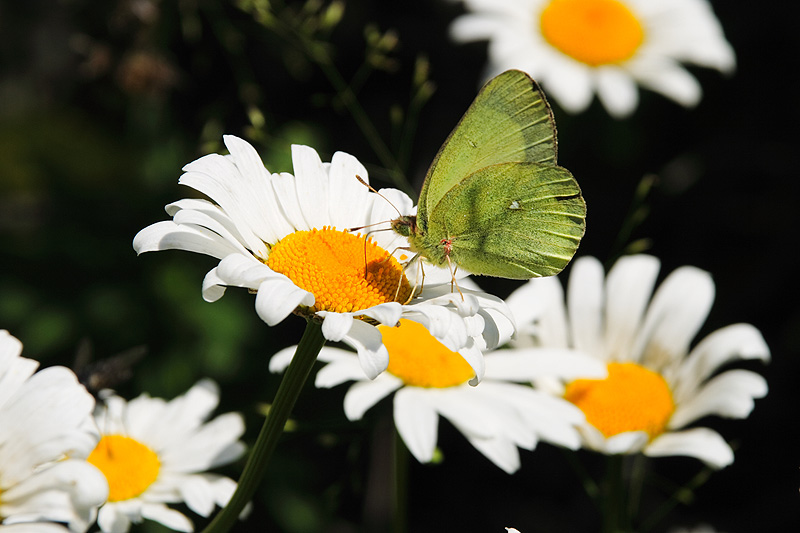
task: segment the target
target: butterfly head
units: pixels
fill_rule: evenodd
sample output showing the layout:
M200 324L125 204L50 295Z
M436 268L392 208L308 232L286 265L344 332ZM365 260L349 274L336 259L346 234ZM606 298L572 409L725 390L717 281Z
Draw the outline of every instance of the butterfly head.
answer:
M418 234L418 228L416 218L414 215L405 215L391 221L392 230L405 237L410 237Z

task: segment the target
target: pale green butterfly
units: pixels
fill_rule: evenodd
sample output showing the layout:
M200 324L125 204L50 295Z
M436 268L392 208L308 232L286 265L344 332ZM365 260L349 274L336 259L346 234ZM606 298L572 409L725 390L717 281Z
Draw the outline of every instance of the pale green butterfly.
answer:
M536 82L523 72L511 70L498 75L486 84L438 152L428 171L420 193L417 216L404 216L392 221L392 229L409 239L411 250L436 265L454 264L473 274L519 279L555 275L565 267L574 255L585 230L586 207L579 186L569 171L556 165L557 148L555 123L551 109Z

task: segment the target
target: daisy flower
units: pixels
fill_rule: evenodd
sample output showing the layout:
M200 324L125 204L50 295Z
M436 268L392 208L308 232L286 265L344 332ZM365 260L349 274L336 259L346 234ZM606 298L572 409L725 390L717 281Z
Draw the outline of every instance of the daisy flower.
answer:
M20 357L22 343L4 330L0 330L0 525L0 531L50 532L67 530L61 526L47 522L67 523L71 531L86 531L93 518L94 509L104 502L108 493L108 486L99 471L85 460L99 438L92 417L95 401L71 371L63 367L52 367L36 372L38 361Z
M236 483L229 478L205 471L237 460L243 453L245 447L238 439L244 431L243 417L237 413L227 413L205 422L218 403L219 395L217 386L211 380L201 380L183 395L168 402L145 394L129 402L110 394L96 410L95 417L102 436L88 460L106 476L110 489L107 503L100 507L97 522L103 532L123 533L129 530L131 523L138 523L145 519L157 521L174 530L193 531L192 522L183 514L168 507L167 503L184 503L193 511L202 516L210 516L216 505L225 506L236 488Z
M569 112L577 113L587 109L595 91L610 114L619 118L630 114L638 104L637 83L689 107L696 105L701 97L700 83L679 64L685 62L730 73L735 69L735 56L707 0L463 0L470 13L455 19L450 33L456 41L489 40L487 78L511 68L524 70L542 83L548 94Z
M754 399L767 395L767 383L755 372L737 369L716 373L719 368L739 359L769 360L769 350L759 331L749 324L734 324L713 332L690 349L691 342L704 322L714 299L714 285L709 273L693 267L681 267L670 274L650 298L661 265L656 258L644 254L620 258L604 279L602 264L589 256L573 262L565 304L561 284L555 279L533 280L514 292L507 300L519 323L518 334L526 346L573 349L596 358L607 365L608 377L604 379L540 380L536 386L572 402L583 410L587 421L580 429L585 447L607 454L643 453L648 456L682 455L695 457L716 468L724 467L734 461L731 448L718 433L708 428L687 426L708 415L717 415L729 418L746 418L754 407Z
M558 375L565 379L588 374L603 376L605 367L597 361L560 350L559 357L542 357L538 354L523 355L501 350L485 354L486 374L479 386L468 385L472 372L462 356L450 350L437 340L419 323L403 319L398 327L380 326L389 354L388 370L373 380L366 380L359 368L357 357L352 352L330 347L323 348L318 358L327 364L316 375L316 387L329 388L351 380L356 382L346 392L343 408L348 419L357 421L376 403L393 393L394 420L399 434L412 454L422 463L432 461L436 447L439 415L446 418L463 434L472 445L504 471L512 473L520 467L520 460L517 447L532 450L540 439L573 449L579 448L580 440L575 427L584 420L583 414L570 403L535 390L526 383L540 375ZM288 366L294 350L287 347L270 360L270 370L277 372Z
M455 350L472 347L469 361L478 380L483 373L480 351L474 348L474 338L483 334L488 344L496 343L496 332L513 326L503 301L482 293L450 294L450 271L429 265L424 268L424 290L417 297L413 288L422 285L415 268L404 269L399 261L409 261L407 239L391 231L373 231L369 239L347 228L388 229L397 212L413 215L412 200L398 190L381 190L384 199L368 190L355 176L368 180L366 169L352 156L337 151L329 163L323 163L312 147L292 146L294 173L270 174L252 146L235 136L223 137L230 155L210 154L186 165L179 183L192 187L214 201L186 198L165 207L174 220L156 223L140 231L133 241L136 252L172 249L181 249L211 255L221 260L207 275L203 283L203 297L210 302L222 297L226 286L244 287L256 292L255 305L258 314L269 326L279 323L292 313L323 320L322 333L328 341L342 341L357 350L364 372L372 379L385 369L389 358L376 324L396 325L401 318L423 323L442 343Z

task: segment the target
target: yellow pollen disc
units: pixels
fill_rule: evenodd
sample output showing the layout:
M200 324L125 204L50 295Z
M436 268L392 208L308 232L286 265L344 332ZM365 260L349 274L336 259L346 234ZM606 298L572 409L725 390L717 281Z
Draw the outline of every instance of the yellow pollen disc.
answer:
M401 318L399 327L378 326L389 354L388 372L401 379L406 385L429 388L445 388L460 385L475 376L473 370L461 355L448 349L442 344L420 323Z
M616 0L552 0L541 13L540 24L542 35L553 46L565 54L581 62L594 67L605 64L620 63L632 57L644 39L644 30L639 20L623 2Z
M311 311L353 312L391 301L407 302L411 292L410 285L403 272L402 266L388 252L362 236L325 227L320 230L300 231L288 235L272 247L266 263L273 271L286 275L299 287L315 295L315 303Z
M143 493L158 477L160 466L159 457L151 449L132 438L121 435L107 435L102 437L100 441L87 460L101 471L105 476L109 485L109 494L108 501L113 502L131 499Z
M647 431L651 440L663 432L675 408L671 392L664 378L659 374L634 363L608 363L608 377L601 380L581 379L571 382L566 389L565 398L580 408L586 416L587 421L595 427L606 437L629 431Z

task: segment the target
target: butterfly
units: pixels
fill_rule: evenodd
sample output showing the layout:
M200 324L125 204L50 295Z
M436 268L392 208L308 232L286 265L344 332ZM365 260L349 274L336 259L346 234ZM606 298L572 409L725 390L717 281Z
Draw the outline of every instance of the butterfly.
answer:
M557 165L556 129L553 114L539 85L528 74L510 69L487 82L439 150L428 171L421 190L416 216L402 216L390 222L394 231L408 238L411 251L438 266L448 265L453 271L453 264L473 274L519 279L555 275L565 267L574 255L585 231L586 206L578 184L569 171Z

